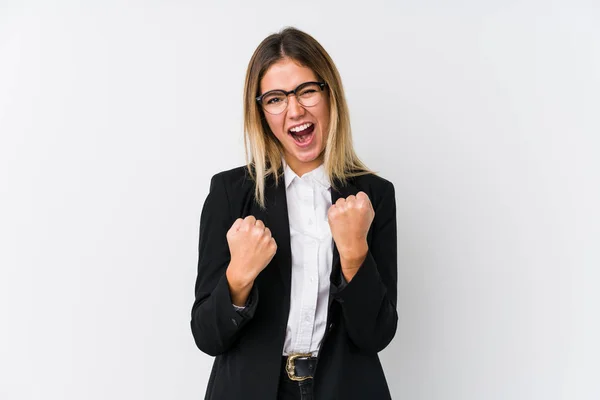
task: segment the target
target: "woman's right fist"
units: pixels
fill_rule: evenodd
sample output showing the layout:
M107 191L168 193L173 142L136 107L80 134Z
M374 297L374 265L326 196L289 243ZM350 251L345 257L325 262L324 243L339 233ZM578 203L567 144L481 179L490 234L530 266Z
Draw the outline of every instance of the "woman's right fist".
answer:
M235 276L239 279L249 282L254 281L260 272L270 263L276 252L277 246L269 228L265 227L263 222L250 215L243 219L239 218L235 221L229 230L226 235L229 247L231 257L230 268L234 268Z

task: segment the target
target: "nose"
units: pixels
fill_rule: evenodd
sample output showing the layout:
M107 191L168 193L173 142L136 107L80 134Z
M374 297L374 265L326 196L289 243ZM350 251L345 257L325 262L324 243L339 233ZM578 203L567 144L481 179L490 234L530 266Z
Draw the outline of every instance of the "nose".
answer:
M295 95L292 95L288 96L288 107L287 111L288 115L292 118L295 118L303 115L305 110L303 106L299 103Z

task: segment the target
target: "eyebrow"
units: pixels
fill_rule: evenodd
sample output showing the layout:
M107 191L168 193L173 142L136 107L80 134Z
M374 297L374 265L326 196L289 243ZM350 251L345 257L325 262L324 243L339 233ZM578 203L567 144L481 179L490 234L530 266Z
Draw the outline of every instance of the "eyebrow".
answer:
M289 93L297 88L302 85L306 83L313 82L319 82L318 78L314 80L310 80L304 81L295 86L291 89L289 91L284 89L279 88L267 90L262 92L257 96L261 96L267 93L275 91L280 91L284 92Z

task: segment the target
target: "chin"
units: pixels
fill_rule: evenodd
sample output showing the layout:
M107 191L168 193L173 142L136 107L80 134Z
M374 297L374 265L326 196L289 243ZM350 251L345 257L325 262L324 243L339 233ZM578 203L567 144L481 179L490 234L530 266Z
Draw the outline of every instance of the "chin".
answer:
M312 151L309 153L296 152L298 151L292 153L296 159L297 159L302 162L312 162L318 159L322 151Z

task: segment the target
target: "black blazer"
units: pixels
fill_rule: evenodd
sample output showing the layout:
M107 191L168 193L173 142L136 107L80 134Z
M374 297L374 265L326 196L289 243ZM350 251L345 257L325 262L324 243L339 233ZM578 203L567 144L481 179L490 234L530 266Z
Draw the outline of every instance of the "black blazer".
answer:
M213 175L210 190L203 207L200 220L198 273L191 316L191 329L198 348L209 355L216 356L209 380L205 399L227 400L231 399L276 400L290 301L291 275L291 258L289 224L283 169L277 189L272 178L266 182L266 211L261 210L254 200L254 184L244 166ZM395 335L397 324L397 237L395 191L392 183L378 176L370 174L353 178L344 187L337 181L340 192L332 189L332 203L360 191L367 193L373 205L375 216L367 237L369 250L366 260L350 283L344 287L340 286L341 270L338 250L334 246L327 328L319 353L319 359L314 379L315 400L390 399L389 389L377 353L386 347ZM269 227L278 247L275 257L256 279L246 309L241 313L234 310L225 274L230 258L226 234L235 220L252 215Z

